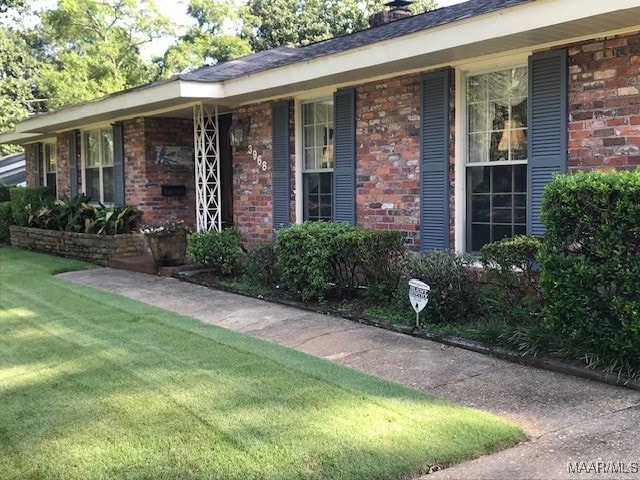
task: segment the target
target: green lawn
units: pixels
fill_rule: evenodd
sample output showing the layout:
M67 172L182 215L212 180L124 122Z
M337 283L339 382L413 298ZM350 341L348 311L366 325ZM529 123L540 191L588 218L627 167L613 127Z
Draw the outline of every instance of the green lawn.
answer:
M521 429L486 413L467 409L358 372L288 349L196 321L114 295L54 278L52 273L87 267L79 262L0 247L0 477L4 479L142 479L382 479L405 478L435 464L446 465L503 448L525 438Z

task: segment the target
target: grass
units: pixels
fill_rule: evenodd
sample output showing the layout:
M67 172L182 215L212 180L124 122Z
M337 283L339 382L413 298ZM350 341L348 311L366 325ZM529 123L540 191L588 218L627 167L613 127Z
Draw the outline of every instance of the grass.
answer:
M124 298L55 278L51 273L88 267L80 262L5 248L0 248L0 478L5 479L390 479L412 476L433 465L448 465L501 449L524 439L523 430L491 415L466 408L288 349L209 325Z

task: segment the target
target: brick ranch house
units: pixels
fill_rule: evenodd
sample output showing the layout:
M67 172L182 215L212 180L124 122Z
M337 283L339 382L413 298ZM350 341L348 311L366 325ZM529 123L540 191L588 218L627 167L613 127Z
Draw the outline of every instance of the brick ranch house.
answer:
M304 220L331 219L379 229L397 229L406 233L408 248L417 251L444 248L473 251L489 241L520 233L541 233L539 214L542 190L554 173L596 169L635 169L640 163L640 0L475 0L406 18L399 10L377 15L378 25L363 31L298 48L281 47L22 120L13 132L0 136L1 142L25 145L28 185L55 185L59 195L85 193L105 203L139 205L147 224L180 217L199 230L236 226L248 246L272 239L274 229Z

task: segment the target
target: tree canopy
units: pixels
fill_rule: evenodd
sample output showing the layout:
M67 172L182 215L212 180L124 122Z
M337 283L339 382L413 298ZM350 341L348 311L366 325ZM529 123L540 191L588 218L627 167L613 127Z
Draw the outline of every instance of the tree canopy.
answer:
M177 23L175 16L169 17L160 12L153 0L57 0L55 4L41 0L0 0L0 132L11 130L16 122L28 115L91 99L208 65L283 45L298 46L368 28L368 16L382 10L385 0L189 0L187 12L193 23L185 28ZM168 46L163 53L153 58L146 58L143 47L157 41L165 41ZM413 14L435 7L433 0L417 0L411 7ZM0 146L0 153L8 151L6 147Z

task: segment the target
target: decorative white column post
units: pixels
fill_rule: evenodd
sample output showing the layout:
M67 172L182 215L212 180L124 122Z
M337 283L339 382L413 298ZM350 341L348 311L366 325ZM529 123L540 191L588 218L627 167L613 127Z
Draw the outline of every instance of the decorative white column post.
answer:
M196 193L196 213L197 231L205 231L209 230L222 231L220 173L218 107L199 104L194 106L193 114L194 122L195 175Z

